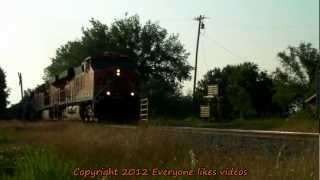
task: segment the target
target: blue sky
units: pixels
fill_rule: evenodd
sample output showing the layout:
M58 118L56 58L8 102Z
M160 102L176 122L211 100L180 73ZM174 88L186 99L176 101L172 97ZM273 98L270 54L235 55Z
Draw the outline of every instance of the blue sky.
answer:
M55 51L59 46L67 42L81 37L81 28L89 25L88 20L92 17L109 25L116 18L123 18L126 12L130 15L138 14L143 22L147 20L156 21L170 33L179 34L181 42L190 53L189 62L194 66L197 26L197 22L192 19L201 14L210 18L204 21L206 26L200 37L199 66L198 80L207 70L217 67L223 67L228 64L238 64L248 60L257 63L261 69L272 72L279 64L276 54L280 51L284 51L289 44L295 46L302 42L310 42L319 49L319 0L203 0L199 1L193 0L99 0L79 0L75 1L67 0L44 1L36 0L22 1L12 0L2 2L0 8L0 65L5 71L7 75L7 82L10 89L9 102L14 103L18 102L20 98L17 72L22 72L24 79L24 88L33 88L38 84L42 84L43 69L50 64L50 58L54 57ZM184 92L191 91L192 81L184 83Z

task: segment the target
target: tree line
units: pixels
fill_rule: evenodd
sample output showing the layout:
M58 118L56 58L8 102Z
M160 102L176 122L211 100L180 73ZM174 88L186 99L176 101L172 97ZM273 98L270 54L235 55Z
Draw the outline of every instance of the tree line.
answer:
M70 41L58 48L55 56L51 60L51 64L44 70L44 80L48 80L71 67L78 66L85 57L107 51L126 54L133 59L140 73L141 89L142 96L146 96L150 98L152 114L157 115L175 117L185 117L193 115L191 95L182 95L182 83L191 79L192 66L187 61L189 54L181 43L177 34L169 34L166 29L151 21L142 24L138 15L121 18L108 25L94 19L90 20L90 27L82 28L82 35L80 39ZM219 84L219 100L214 99L213 106L220 105L219 112L215 112L217 108L211 108L214 114L219 115L220 119L226 119L277 116L286 116L297 107L302 107L304 99L315 92L315 68L320 62L319 50L315 48L309 43L302 43L296 47L289 46L287 50L277 53L281 66L271 73L260 70L258 65L248 61L237 65L229 65L223 68L214 68L208 71L198 83L195 95L197 106L206 102L203 97L206 93L208 84ZM5 81L5 74L1 69L0 74L0 114L4 113L7 102L8 93ZM17 105L12 107L9 115L18 112L12 109L22 109L23 105ZM29 101L27 97L22 102L27 105ZM21 110L19 113L25 112Z
M219 102L215 99L214 105L220 104L220 112L212 112L215 114L220 114L223 119L262 117L273 116L286 116L294 112L304 108L304 100L315 93L316 81L316 68L320 63L320 55L318 50L309 43L301 43L298 47L289 46L288 49L277 54L279 60L282 66L277 68L274 72L268 73L259 69L258 65L250 62L245 62L238 65L229 65L221 69L217 68L208 71L198 83L197 96L198 102L203 104L205 100L203 97L206 93L208 84L219 84ZM214 106L213 111L217 110Z

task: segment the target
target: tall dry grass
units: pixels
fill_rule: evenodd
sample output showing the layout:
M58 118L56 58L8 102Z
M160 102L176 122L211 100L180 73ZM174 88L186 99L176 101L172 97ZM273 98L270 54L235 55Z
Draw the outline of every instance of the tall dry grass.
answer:
M158 128L145 126L131 127L113 127L103 124L84 124L76 122L41 122L35 123L5 122L0 124L0 130L4 128L14 134L17 141L20 145L27 144L36 147L50 147L54 150L49 153L56 153L58 158L64 161L73 162L70 167L70 176L72 173L72 169L76 167L102 167L125 168L164 168L187 169L200 167L204 167L219 170L229 168L248 169L248 176L244 177L230 177L227 179L318 179L319 170L318 161L318 143L314 147L302 148L293 152L288 146L274 146L271 152L263 146L259 148L242 147L236 143L243 143L235 138L227 137L221 137L224 144L229 146L196 140L203 138L199 135L190 135L165 132ZM157 179L167 179L171 177L144 177L146 179L154 178ZM188 179L191 177L178 177L175 179ZM215 176L215 179L223 179L226 177ZM213 177L202 177L201 179L210 179ZM136 179L141 179L142 177L130 177ZM197 179L201 177L195 176L191 178Z

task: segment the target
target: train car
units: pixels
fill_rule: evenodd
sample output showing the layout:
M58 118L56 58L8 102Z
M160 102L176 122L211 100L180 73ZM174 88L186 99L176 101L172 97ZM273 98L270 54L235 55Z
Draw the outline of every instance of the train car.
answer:
M53 119L63 119L68 114L74 113L79 115L84 122L90 122L102 120L129 121L139 119L139 89L138 78L139 74L133 61L128 56L114 53L105 53L103 54L89 57L84 60L80 66L69 69L45 84L40 86L34 90L33 103L39 115Z

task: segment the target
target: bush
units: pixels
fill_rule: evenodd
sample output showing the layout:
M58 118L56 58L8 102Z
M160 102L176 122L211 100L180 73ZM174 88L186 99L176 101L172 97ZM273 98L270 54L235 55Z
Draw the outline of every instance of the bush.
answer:
M11 106L7 111L6 115L6 119L15 119L32 120L36 120L37 118L37 114L33 106L32 101L32 92L29 88L28 90L24 92L24 96L22 100L18 103Z
M289 119L300 120L308 120L315 119L315 115L314 117L313 114L310 109L303 109L301 110L297 112L296 112L289 117Z
M174 118L183 119L188 117L192 115L192 98L191 96L171 95L173 96L157 98L159 97L153 98L151 99L150 103L152 114L152 115L157 116L164 117L170 117Z

